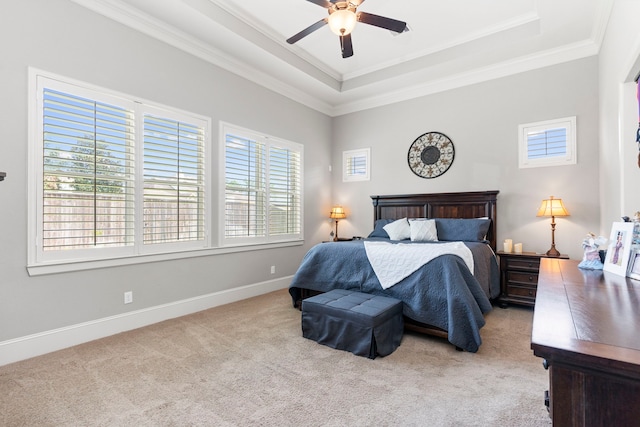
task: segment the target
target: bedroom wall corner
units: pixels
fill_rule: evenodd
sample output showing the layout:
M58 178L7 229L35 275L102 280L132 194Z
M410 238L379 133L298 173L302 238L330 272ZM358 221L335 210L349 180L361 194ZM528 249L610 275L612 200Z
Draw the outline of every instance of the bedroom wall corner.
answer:
M638 145L635 140L638 123L638 105L636 97L636 85L633 80L640 72L640 39L636 17L640 15L640 3L633 1L615 0L599 56L600 122L599 144L600 162L601 213L600 232L608 238L612 222L619 221L621 216L627 215L632 217L636 211L640 211L640 193L637 188L640 178L640 168L638 164Z

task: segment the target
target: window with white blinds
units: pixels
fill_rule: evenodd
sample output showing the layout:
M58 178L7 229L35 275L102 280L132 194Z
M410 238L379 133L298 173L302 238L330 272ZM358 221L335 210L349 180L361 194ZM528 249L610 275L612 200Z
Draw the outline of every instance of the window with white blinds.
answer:
M255 132L222 124L224 139L223 167L224 173L224 198L221 229L222 245L235 245L294 240L302 239L302 145L259 134Z
M343 152L343 182L358 181L366 181L370 179L370 148L364 148L366 149L349 150Z
M42 165L43 169L42 196L42 247L44 251L133 245L134 160L133 145L134 133L133 112L127 108L44 88L43 93L43 142Z
M200 126L155 115L144 114L144 227L143 232L145 244L200 240L204 239L204 129Z
M294 236L299 237L301 233L301 190L300 186L301 178L301 150L280 146L276 143L269 145L268 179L269 183L269 203L268 228L270 236Z
M567 152L566 145L566 139L567 133L566 128L554 128L537 131L532 131L527 134L527 157L530 159L538 159L548 157L552 157L565 156Z
M519 164L520 168L576 164L576 117L569 117L561 119L525 124L519 126Z
M261 237L266 235L267 202L266 204L266 172L267 160L265 144L240 135L239 131L225 134L225 184L224 235L226 239L249 237Z
M32 108L34 128L31 147L32 183L34 207L30 210L35 226L33 231L35 244L29 252L30 264L106 259L204 247L206 232L205 152L210 125L207 119L169 108L153 106L107 90L55 76L32 73L35 101Z

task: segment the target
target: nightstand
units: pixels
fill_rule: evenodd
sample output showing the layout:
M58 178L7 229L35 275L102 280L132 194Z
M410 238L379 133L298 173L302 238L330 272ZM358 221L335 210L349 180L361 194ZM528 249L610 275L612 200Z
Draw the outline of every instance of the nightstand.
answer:
M524 252L520 254L498 251L496 252L500 259L500 282L501 292L499 298L499 306L505 309L509 303L518 304L533 307L535 303L537 288L539 268L541 258L546 258L546 254L540 254L532 252ZM561 255L558 259L568 259L568 255Z

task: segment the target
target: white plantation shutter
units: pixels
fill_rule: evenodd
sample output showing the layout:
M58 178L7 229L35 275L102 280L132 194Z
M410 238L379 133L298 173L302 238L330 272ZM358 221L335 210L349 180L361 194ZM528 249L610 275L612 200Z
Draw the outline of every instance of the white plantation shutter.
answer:
M291 149L272 146L269 152L269 230L270 236L283 235L300 235L301 220L300 216L301 210L300 201L301 197L300 180L301 160L299 152Z
M143 231L145 244L200 240L204 239L204 132L203 127L145 113L144 120L144 227Z
M225 145L225 219L224 234L225 238L250 237L265 237L266 223L266 153L264 144L251 139L227 133Z
M224 153L224 181L223 244L246 244L300 239L302 235L302 145L263 136L251 131L225 126L224 133L225 144Z
M351 176L358 176L366 174L366 168L367 162L365 156L354 156L348 158L346 164L346 173Z
M530 159L535 159L549 157L565 156L567 151L567 130L563 127L558 128L546 129L536 131L532 131L527 134L527 157Z
M358 181L365 181L370 179L370 148L364 148L366 149L349 150L343 152L343 182Z
M134 156L132 147L134 132L132 110L44 88L43 95L43 170L42 247L46 251L53 250L132 245L133 241Z

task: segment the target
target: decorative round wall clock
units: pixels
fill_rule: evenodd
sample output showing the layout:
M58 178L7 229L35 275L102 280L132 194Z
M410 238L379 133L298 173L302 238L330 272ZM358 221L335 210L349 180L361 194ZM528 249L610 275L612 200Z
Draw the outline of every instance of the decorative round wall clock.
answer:
M429 179L437 177L443 174L449 169L453 162L455 153L454 145L450 138L439 132L427 132L414 140L409 149L408 156L408 164L413 173L420 177Z

